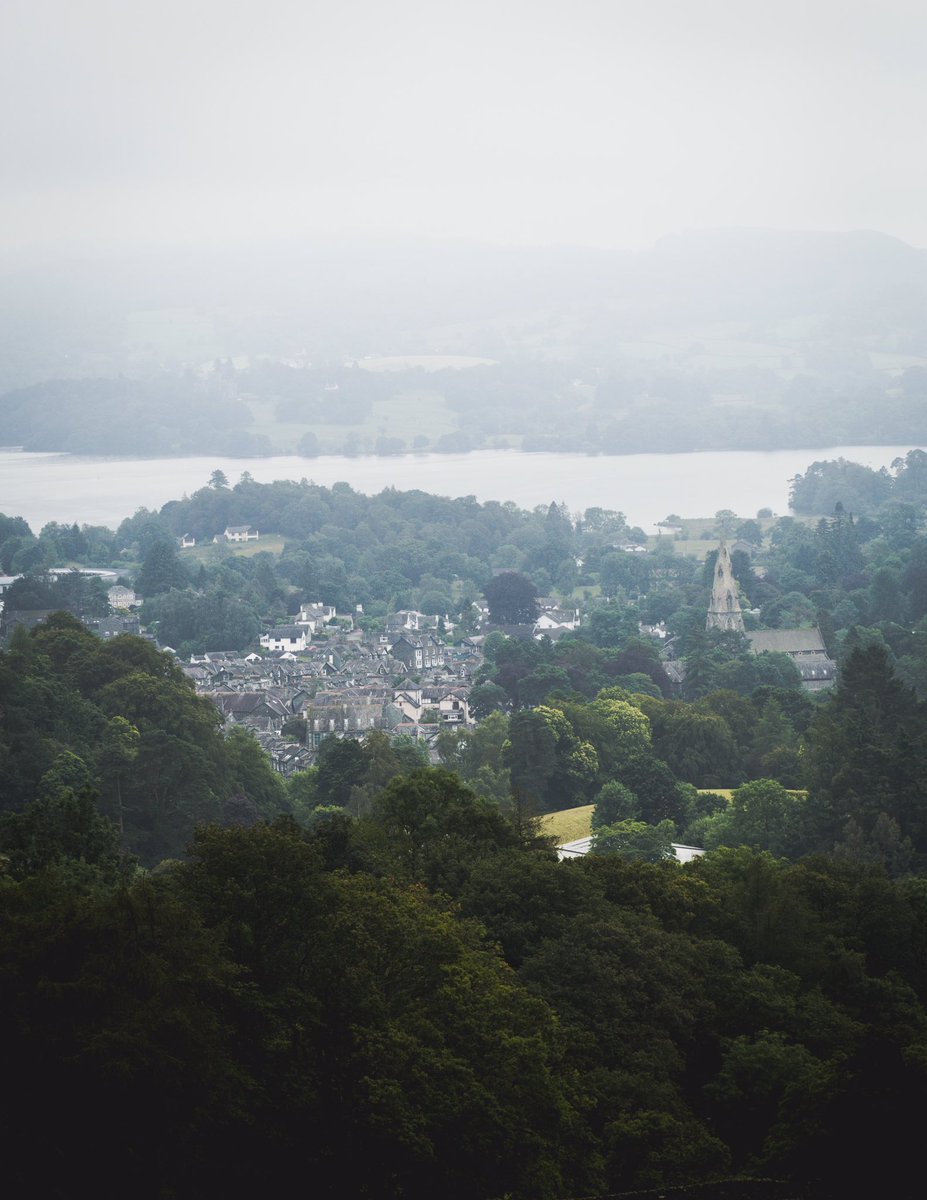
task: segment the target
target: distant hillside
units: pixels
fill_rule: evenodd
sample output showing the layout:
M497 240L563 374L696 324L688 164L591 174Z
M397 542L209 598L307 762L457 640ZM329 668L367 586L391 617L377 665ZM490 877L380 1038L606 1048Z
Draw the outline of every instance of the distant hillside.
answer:
M165 419L149 409L161 444L199 445L209 427L248 452L296 450L307 433L304 452L395 453L411 448L459 451L489 445L610 452L802 446L923 440L927 435L920 375L927 367L927 253L875 232L831 233L719 230L673 235L640 254L566 247L543 249L437 244L235 247L227 252L137 253L115 260L0 264L0 393L55 379L105 380L124 376L165 397ZM59 406L49 430L11 419L17 404L0 400L0 440L67 450L86 440ZM409 359L385 381L361 380L349 364L380 359ZM436 357L492 360L467 370L422 371ZM178 416L196 379L205 421ZM44 409L42 392L30 399Z
M700 319L788 321L810 316L833 321L850 318L859 322L856 333L904 324L927 330L927 251L916 249L895 238L874 232L827 233L741 229L692 232L664 238L654 248L633 258L625 295L632 300L635 292L651 297L655 313L674 315L677 320Z
M7 388L49 374L110 374L105 363L122 368L132 364L189 365L217 356L263 353L283 357L306 354L316 359L349 356L437 353L497 357L501 346L531 354L552 342L580 357L598 344L603 332L679 333L716 322L779 324L781 337L800 335L789 323L815 321L817 335L908 340L911 353L927 354L927 252L876 232L826 233L743 230L695 231L666 238L641 253L565 247L543 249L422 243L339 246L275 244L214 250L125 254L118 259L76 259L54 263L0 262L0 386Z

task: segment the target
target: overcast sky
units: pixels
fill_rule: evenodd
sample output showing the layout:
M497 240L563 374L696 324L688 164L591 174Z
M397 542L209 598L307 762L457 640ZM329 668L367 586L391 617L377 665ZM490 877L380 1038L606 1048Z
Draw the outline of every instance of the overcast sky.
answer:
M874 228L927 248L927 157L924 153L926 7L921 0L524 0L4 0L0 22L0 178L0 246L292 235L421 234L526 243L574 243L635 248L683 228L737 225L825 229Z

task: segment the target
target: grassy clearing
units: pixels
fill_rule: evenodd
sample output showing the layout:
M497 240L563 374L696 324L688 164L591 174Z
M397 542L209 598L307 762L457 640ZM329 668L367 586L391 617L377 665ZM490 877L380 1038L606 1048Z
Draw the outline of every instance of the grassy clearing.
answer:
M180 550L179 555L182 562L214 562L229 555L251 557L259 553L269 553L279 556L282 552L285 544L283 536L272 533L266 534L262 533L258 541L247 543L224 543L220 544L208 543Z
M591 584L587 585L577 585L568 595L564 596L564 601L575 601L578 603L602 596L603 592L600 584Z
M591 835L591 821L594 805L581 806L544 815L540 818L542 831L547 836L555 837L558 845L578 840Z
M246 403L252 414L252 425L249 432L267 436L271 442L273 452L284 454L293 453L303 435L310 431L316 432L323 452L335 452L335 436L330 434L331 446L327 442L323 431L332 428L315 426L308 422L284 422L276 419L274 402L249 399ZM338 442L339 447L344 441L342 436Z
M375 402L371 416L361 429L369 433L402 436L402 431L409 432L409 443L417 432L432 440L458 428L458 415L448 409L441 393L425 389L420 391L397 393L386 400Z
M692 518L682 518L679 523L682 530L682 536L676 536L671 530L666 530L660 534L651 536L648 540L648 545L652 550L662 539L671 538L676 553L680 555L704 560L706 554L718 548L718 538L716 533L717 521L714 516ZM757 518L752 514L740 514L737 521L752 519L759 525L765 537L778 518ZM816 525L819 519L815 517L796 517L795 519L811 525Z
M724 798L730 803L734 793L737 789L721 788L704 788L698 790L700 794L712 794L720 796ZM807 790L801 789L786 789L789 795L800 796L807 796Z
M555 837L558 846L592 835L592 816L595 806L589 805L541 815L540 821L543 835ZM714 794L723 797L730 803L735 789L722 788L699 789L700 794ZM807 791L790 789L789 794L797 796L807 795Z
M702 562L708 553L718 548L718 540L714 538L707 539L692 538L684 540L674 541L674 548L676 553L682 556L695 558Z
M361 423L349 424L289 421L280 421L276 418L274 402L253 399L247 402L253 417L251 431L269 437L274 453L293 453L304 433L311 432L317 437L320 454L338 454L345 452L349 437L351 453L373 453L378 436L399 437L405 442L405 449L411 452L414 436L421 435L432 441L458 428L458 415L448 408L441 393L423 387L414 391L400 392L373 404L370 414Z

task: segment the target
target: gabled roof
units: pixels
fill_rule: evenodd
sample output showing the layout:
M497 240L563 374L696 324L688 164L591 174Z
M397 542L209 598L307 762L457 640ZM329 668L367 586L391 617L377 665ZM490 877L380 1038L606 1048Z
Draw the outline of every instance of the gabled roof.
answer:
M215 703L227 714L244 714L251 713L265 706L265 696L259 692L218 692L214 694Z
M421 637L405 632L404 632L394 640L391 644L393 648L398 645L405 643L417 649L423 648L424 641Z
M296 638L305 637L307 633L305 626L293 624L287 624L274 627L262 635L266 637L285 638Z
M751 631L747 635L752 651L757 655L766 651L790 654L818 654L826 656L826 649L820 631L816 628L809 629L780 629Z

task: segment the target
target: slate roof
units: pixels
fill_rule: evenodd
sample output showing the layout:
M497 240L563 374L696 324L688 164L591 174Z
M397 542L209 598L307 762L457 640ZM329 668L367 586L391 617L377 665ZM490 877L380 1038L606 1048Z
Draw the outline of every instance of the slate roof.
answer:
M780 652L792 655L814 654L826 656L826 649L819 630L815 628L809 629L780 629L751 631L746 634L755 655L765 652Z

